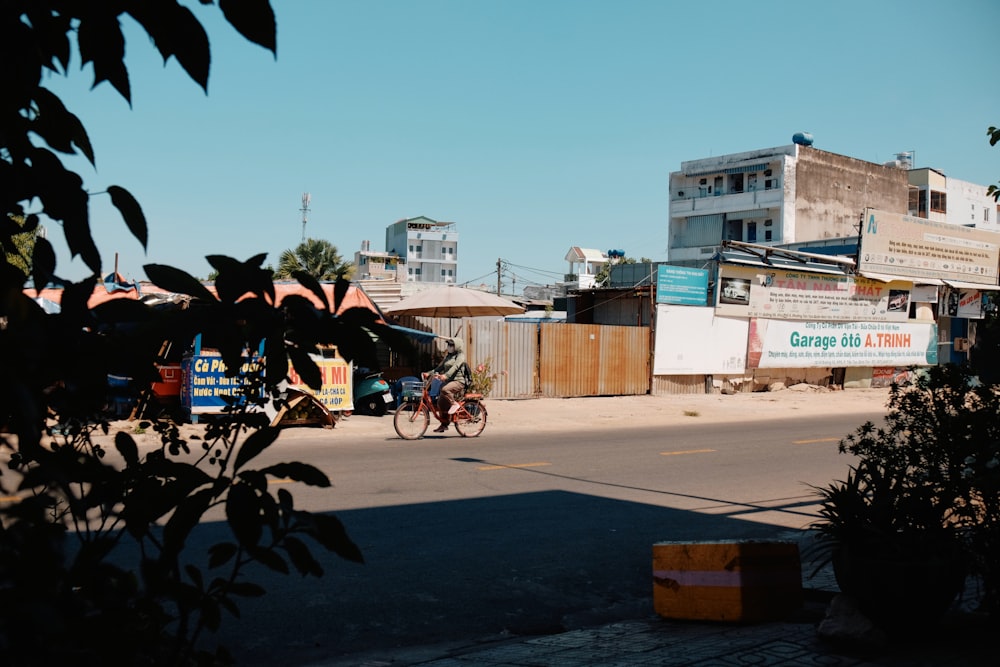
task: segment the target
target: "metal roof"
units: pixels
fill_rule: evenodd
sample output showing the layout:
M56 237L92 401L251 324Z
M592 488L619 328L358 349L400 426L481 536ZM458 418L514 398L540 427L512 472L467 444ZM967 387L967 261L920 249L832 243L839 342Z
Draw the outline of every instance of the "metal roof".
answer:
M788 269L804 270L813 272L840 275L849 275L856 262L848 257L802 252L768 246L732 241L724 241L715 258L722 262Z

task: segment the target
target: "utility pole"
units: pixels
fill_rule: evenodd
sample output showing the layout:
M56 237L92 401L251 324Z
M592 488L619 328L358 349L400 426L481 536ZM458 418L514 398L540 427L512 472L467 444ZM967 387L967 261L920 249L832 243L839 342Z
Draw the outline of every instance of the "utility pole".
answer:
M497 263L497 288L496 293L498 297L501 292L501 258L498 258Z

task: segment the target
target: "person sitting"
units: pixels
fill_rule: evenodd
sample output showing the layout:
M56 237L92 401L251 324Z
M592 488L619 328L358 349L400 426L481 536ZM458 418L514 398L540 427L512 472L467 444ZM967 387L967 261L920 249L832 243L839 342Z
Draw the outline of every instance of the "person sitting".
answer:
M434 431L439 433L446 431L450 423L450 416L459 410L459 400L464 395L466 388L466 378L465 374L466 362L462 340L458 338L447 338L446 355L442 360L428 375L435 377L443 383L438 398L438 412L441 423Z

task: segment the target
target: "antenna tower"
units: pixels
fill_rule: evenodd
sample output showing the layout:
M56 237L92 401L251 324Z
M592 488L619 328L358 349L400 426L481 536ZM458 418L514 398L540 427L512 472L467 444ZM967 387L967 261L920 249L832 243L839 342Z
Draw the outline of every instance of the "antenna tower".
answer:
M306 239L305 229L308 219L309 207L311 200L311 194L307 192L302 194L302 207L300 210L302 214L302 242L304 243Z

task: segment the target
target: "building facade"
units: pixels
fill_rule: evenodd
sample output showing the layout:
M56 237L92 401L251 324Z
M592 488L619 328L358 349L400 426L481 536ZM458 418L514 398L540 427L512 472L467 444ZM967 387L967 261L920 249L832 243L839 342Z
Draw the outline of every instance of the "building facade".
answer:
M450 222L441 222L421 216L397 221L386 228L385 246L387 254L401 257L406 267L405 282L436 283L456 283L458 270L458 246L459 236L456 223Z
M906 215L908 211L910 185L907 170L898 166L873 163L820 150L804 143L682 162L680 170L669 174L670 193L667 258L671 265L700 267L717 253L723 240L770 245L786 245L791 243L857 236L861 212L869 206Z
M393 253L381 251L371 251L369 240L363 240L360 251L355 252L354 261L356 271L354 278L358 280L382 280L396 282L405 282L407 278L405 258Z
M987 193L988 187L948 177L939 171L927 168L908 170L909 190L908 213L912 216L942 222L992 231L1000 231L997 203Z

